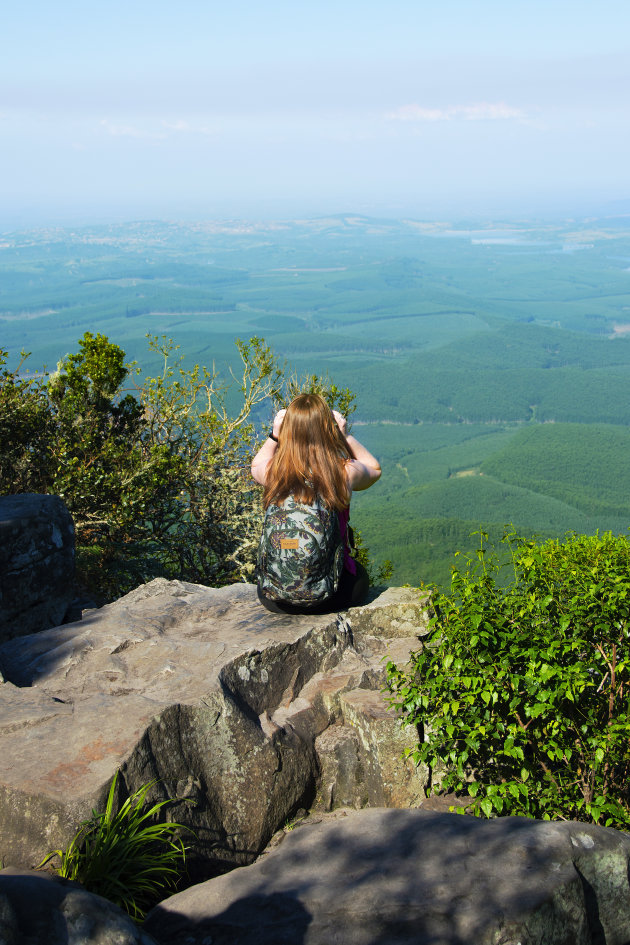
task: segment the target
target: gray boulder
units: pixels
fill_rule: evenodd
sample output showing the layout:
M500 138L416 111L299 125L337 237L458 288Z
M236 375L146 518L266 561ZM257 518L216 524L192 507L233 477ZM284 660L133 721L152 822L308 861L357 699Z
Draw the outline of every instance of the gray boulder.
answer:
M630 837L617 831L576 823L552 823L512 817L489 821L419 810L371 810L349 813L335 821L297 827L255 864L190 888L164 901L149 914L144 927L163 945L329 945L543 945L626 945L630 940Z
M74 563L74 525L67 508L58 496L25 494L0 497L0 642L18 636L33 633L62 623L73 597Z
M119 908L101 897L90 893L77 884L51 876L47 873L7 868L0 871L0 945L155 945L154 939L139 927Z
M36 866L51 849L64 848L92 809L101 810L114 773L120 768L120 798L156 778L149 800L170 799L169 817L192 828L190 865L193 875L204 877L254 860L278 828L299 809L316 805L326 810L345 804L415 805L423 801L426 772L400 759L403 748L417 742L416 730L402 728L380 695L386 654L403 664L426 624L426 602L411 589L388 589L370 604L344 613L318 617L273 615L259 605L252 584L216 589L158 579L75 623L11 641L0 647L0 664L8 681L0 686L0 860L11 866ZM346 751L338 751L335 739L346 728ZM333 728L330 752L319 736Z

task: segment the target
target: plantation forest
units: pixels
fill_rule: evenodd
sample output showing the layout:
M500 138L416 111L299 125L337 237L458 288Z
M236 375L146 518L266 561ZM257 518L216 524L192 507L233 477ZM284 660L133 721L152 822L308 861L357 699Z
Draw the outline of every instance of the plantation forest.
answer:
M77 350L77 341L86 331L104 333L148 374L160 372L159 358L146 342L146 335L171 337L188 365L214 366L227 378L236 359L235 339L263 338L297 375L324 374L356 394L353 431L382 462L383 477L375 488L353 499L352 520L376 561L389 558L395 567L391 583L448 583L453 552L474 549L480 528L497 540L510 523L524 536L561 537L567 532L628 534L630 506L630 217L578 221L445 224L341 217L274 223L219 222L192 224L151 222L77 229L42 230L0 235L0 347L9 352L9 367L19 364L21 349L31 353L26 366L31 372L53 371L60 357ZM271 420L272 405L258 405L255 419L262 429Z

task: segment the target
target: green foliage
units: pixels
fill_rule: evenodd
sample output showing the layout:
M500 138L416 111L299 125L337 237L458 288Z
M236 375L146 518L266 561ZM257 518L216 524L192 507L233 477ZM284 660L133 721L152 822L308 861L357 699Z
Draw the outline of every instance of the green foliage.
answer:
M157 502L147 506L142 517L148 542L159 559L166 575L207 584L223 584L252 578L261 515L259 491L251 479L249 464L258 440L251 416L258 406L271 399L281 387L282 374L269 347L259 338L236 342L241 361L240 375L231 375L231 383L223 383L217 371L195 366L189 370L184 368L181 358L173 363L173 355L177 348L167 339L150 338L150 347L162 357L163 368L160 375L145 380L137 395L144 409L146 426L143 443L149 457L158 459ZM226 405L227 394L236 394L236 408L231 412ZM164 456L167 468L162 474L160 463Z
M259 510L259 492L249 474L249 462L256 439L251 413L280 389L281 373L269 348L258 338L236 343L243 369L228 385L220 380L218 372L200 368L184 369L181 359L172 361L176 348L168 339L149 338L150 349L162 359L162 372L146 379L132 393L123 391L122 384L134 376L121 348L100 334L87 333L79 340L79 352L65 357L48 381L26 379L6 370L0 378L0 453L3 471L2 488L6 494L31 489L59 494L66 501L76 524L79 577L100 599L111 599L158 575L216 585L249 578L253 573ZM226 407L226 395L236 392L238 408L232 412Z
M387 559L378 564L374 561L371 553L364 541L361 533L353 529L353 550L352 555L356 561L364 567L368 575L370 586L377 587L385 585L392 577L394 570L391 560Z
M80 882L87 890L110 900L123 909L136 921L142 920L146 912L166 889L175 887L185 865L186 847L178 834L187 827L176 823L157 823L156 817L169 801L159 801L147 808L147 795L156 782L146 784L124 801L115 813L115 800L118 775L117 771L110 787L104 813L92 812L92 817L83 823L65 851L57 850L48 855L39 868L57 856L61 862L57 872L61 877Z
M45 485L48 480L51 461L50 445L52 422L45 386L41 377L26 374L23 370L28 354L23 351L17 367L11 370L6 367L8 352L0 350L0 492L45 492Z
M124 363L124 351L118 346L110 343L106 336L99 333L95 337L87 331L79 341L80 352L68 355L60 362L57 372L49 379L49 391L52 399L62 411L72 414L85 409L87 405L98 407L111 406L112 400L129 371Z
M324 398L332 410L336 410L349 419L356 408L352 391L348 388L340 388L335 385L327 374L320 376L311 374L301 377L296 374L291 374L285 380L282 388L275 397L276 409L286 408L293 399L300 393L318 394Z
M498 559L483 547L460 568L453 568L451 593L435 593L430 635L412 659L409 672L388 663L388 678L392 702L407 721L421 726L422 740L411 757L430 766L440 789L468 793L476 815L517 814L542 818L578 819L627 829L630 824L630 750L630 663L628 658L630 597L630 541L607 533L602 536L569 536L540 544L509 534L504 539L510 550L512 581L501 586Z
M79 579L98 599L109 600L158 575L215 586L253 578L262 516L260 489L251 478L249 462L258 444L260 424L253 421L266 410L265 431L275 406L287 402L300 390L318 391L336 408L348 414L354 409L351 391L338 388L327 378L284 376L270 348L258 337L236 342L242 368L225 380L215 368L185 368L174 344L166 338L149 337L150 353L161 360L161 372L141 380L134 365L126 365L124 351L101 334L86 333L80 340L78 353L65 356L50 379L22 377L18 369L0 374L0 457L3 493L31 490L56 493L65 500L75 520ZM123 383L133 384L133 393L123 390Z
M124 541L129 541L134 502L142 501L152 484L147 479L143 437L145 425L142 406L131 394L121 396L120 387L130 371L124 362L124 351L101 334L86 333L79 341L80 351L61 360L56 371L48 380L48 393L51 416L49 450L52 461L46 491L54 492L64 498L74 518L79 547L104 547L106 557L113 557L115 546Z

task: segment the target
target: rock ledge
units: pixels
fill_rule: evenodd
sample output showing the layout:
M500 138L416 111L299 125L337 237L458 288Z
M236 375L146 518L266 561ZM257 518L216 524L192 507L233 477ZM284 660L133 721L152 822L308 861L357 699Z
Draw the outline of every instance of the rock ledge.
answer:
M77 622L5 643L0 649L0 664L8 681L0 685L0 753L5 760L0 777L0 858L7 865L33 867L52 849L64 847L93 808L101 810L113 774L120 768L121 797L156 778L155 799L172 799L169 816L194 830L192 868L211 872L253 861L277 829L299 808L376 805L409 806L423 802L424 772L401 760L402 749L416 740L415 730L402 729L380 696L386 654L403 663L426 626L425 602L411 589L388 589L370 604L347 612L317 617L272 615L259 605L252 584L217 589L158 579Z

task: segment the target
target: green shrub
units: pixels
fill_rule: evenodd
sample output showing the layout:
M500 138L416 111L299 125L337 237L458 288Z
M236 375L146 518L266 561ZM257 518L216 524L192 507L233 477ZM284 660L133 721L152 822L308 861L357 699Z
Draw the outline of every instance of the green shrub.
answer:
M146 784L124 801L117 813L113 813L115 800L118 772L112 781L107 800L105 811L101 813L92 812L92 817L80 825L79 830L65 851L55 850L40 864L40 868L57 856L62 861L57 873L62 877L80 882L86 889L111 901L122 908L135 920L142 920L147 909L153 905L164 890L175 886L185 864L186 848L178 833L189 828L177 823L155 823L155 817L168 801L157 802L147 809L146 796L156 782Z
M52 376L23 374L26 353L16 371L6 369L7 352L0 350L0 494L34 491L57 494L65 500L75 522L78 580L102 604L157 576L215 586L253 579L262 516L261 491L250 475L250 461L276 410L302 389L321 392L332 406L348 415L354 409L351 391L336 387L329 378L285 376L270 348L259 338L235 342L241 367L226 381L215 371L198 365L186 369L174 343L164 338L149 337L149 348L162 359L160 375L137 380L137 367L125 363L125 352L104 335L86 332L78 342L79 352L64 356Z
M441 790L468 793L474 814L489 817L499 814L582 820L628 829L630 822L630 663L628 658L630 607L630 542L608 533L592 537L573 535L539 544L510 534L504 538L511 550L512 581L500 577L497 556L483 547L460 568L453 568L451 593L435 593L430 634L405 670L387 665L391 700L406 720L420 726L421 740L411 757L429 765Z

